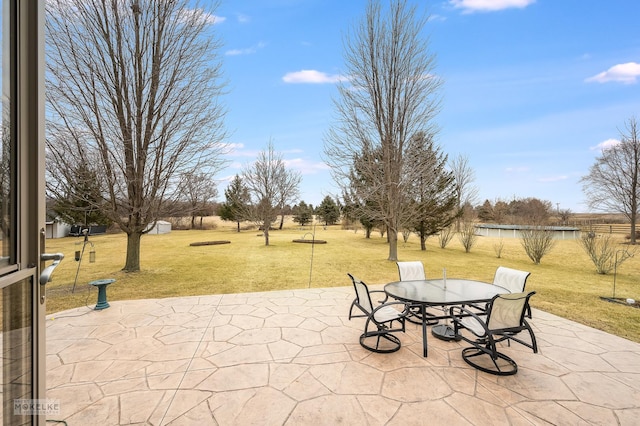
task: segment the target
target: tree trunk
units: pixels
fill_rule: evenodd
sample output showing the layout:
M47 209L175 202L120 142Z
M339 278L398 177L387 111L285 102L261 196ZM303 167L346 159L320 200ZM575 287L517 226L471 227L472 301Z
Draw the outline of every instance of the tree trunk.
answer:
M392 261L396 261L398 260L397 249L397 236L398 238L397 230L390 227L389 227L387 231L389 244L389 255L388 260Z
M279 226L280 231L281 230L283 229L284 215L285 214L281 214L281 218Z
M420 236L420 243L421 249L422 251L426 251L426 243L427 237L422 234Z
M240 230L240 221L237 221L237 231L239 234Z
M127 234L127 243L126 262L123 270L127 272L136 272L140 270L140 244L142 233L140 232L135 232Z
M192 215L191 220L191 229L195 229L195 219L196 219L195 215Z
M265 226L263 232L265 240L265 245L268 246L269 246L269 227L267 226Z
M637 214L633 211L631 215L630 232L630 244L635 246L636 242L636 226Z

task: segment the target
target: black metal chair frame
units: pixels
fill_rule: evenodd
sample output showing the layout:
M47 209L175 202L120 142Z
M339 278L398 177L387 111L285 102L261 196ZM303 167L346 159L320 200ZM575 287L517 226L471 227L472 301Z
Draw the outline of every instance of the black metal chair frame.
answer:
M534 354L538 352L536 339L532 329L524 317L529 306L529 300L536 292L526 293L498 294L487 304L486 319L480 318L475 312L463 307L455 306L450 308L450 314L453 320L455 334L465 341L473 345L463 349L462 356L465 362L473 367L490 374L499 375L512 375L517 373L518 367L513 359L497 350L496 344L505 341L510 345L511 340L521 344L533 350ZM518 325L506 328L490 329L489 326L495 302L499 298L514 300L525 299L522 308ZM463 321L463 317L473 317L478 324L483 328L483 334L477 334L473 329L466 327ZM475 357L490 357L493 367L487 367L475 361ZM531 344L515 336L522 331L526 331L530 334ZM461 329L468 329L475 338L470 338L460 333ZM501 366L497 363L500 359L507 362L507 366Z
M409 312L406 304L402 302L393 302L385 303L387 299L386 292L384 300L378 306L374 307L371 298L371 293L384 293L384 291L378 290L369 290L367 285L362 281L356 278L352 274L347 274L351 279L354 286L356 297L351 305L349 313L349 321L351 318L366 317L367 319L365 323L364 330L359 339L360 345L366 349L378 353L390 353L399 350L401 346L401 342L399 338L391 333L398 332L405 332L405 319ZM401 305L405 308L398 312L397 316L381 321L376 317L376 313L381 313L386 309L394 309L393 305ZM381 338L391 343L391 347L384 349L380 348ZM376 341L375 346L369 345L366 341L374 336ZM353 312L354 307L358 308L363 314L354 315ZM394 321L400 323L396 328L393 328ZM375 330L369 330L371 324L375 325ZM362 286L362 291L358 292L358 286Z
M524 292L525 290L527 280L531 274L531 273L527 271L523 271L515 269L502 266L499 266L494 274L493 284L500 285L498 281L499 272L504 271L516 273L523 277L522 288L516 291L512 288L506 288L512 292ZM526 316L531 319L532 317L531 308L528 304Z

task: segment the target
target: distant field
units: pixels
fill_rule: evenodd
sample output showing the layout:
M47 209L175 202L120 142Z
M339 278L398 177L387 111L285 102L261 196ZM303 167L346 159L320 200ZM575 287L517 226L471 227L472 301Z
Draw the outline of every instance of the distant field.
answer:
M93 236L90 240L96 253L96 263L90 263L88 254L92 247L87 246L79 271L73 253L82 248L82 238L71 237L47 240L47 252L64 252L65 257L48 286L47 312L52 313L83 305L94 306L97 292L86 284L91 280L114 277L117 281L108 288L109 302L119 300L321 287L350 286L347 271L369 283L380 284L398 279L396 263L387 261L388 249L386 239L374 232L371 239L365 239L362 231L344 230L338 226L301 228L288 221L284 230L271 231L271 245L266 247L261 233L254 229L246 229L239 233L235 232L235 224L209 220L207 224L217 229L177 231L162 235L147 235L142 238L141 273L126 273L121 271L125 260L126 235L122 233ZM540 265L534 265L527 257L518 239L503 239L502 258L497 258L495 252L496 238L479 237L477 246L466 254L456 236L445 250L438 247L436 236L427 240L427 251L421 251L418 238L413 234L405 244L400 240L398 248L400 260L422 260L428 277L440 277L445 267L448 276L491 281L496 267L502 265L532 272L526 289L538 291L531 301L534 307L640 342L640 309L602 301L599 296L613 296L613 275L597 275L593 265L575 240L558 241L551 253L544 257ZM619 268L616 278L615 297L640 299L640 252ZM316 239L326 240L328 244L316 245L293 243L294 239L311 238L314 233ZM231 244L189 246L193 242L203 242L227 239ZM71 292L77 272L78 276L75 292Z

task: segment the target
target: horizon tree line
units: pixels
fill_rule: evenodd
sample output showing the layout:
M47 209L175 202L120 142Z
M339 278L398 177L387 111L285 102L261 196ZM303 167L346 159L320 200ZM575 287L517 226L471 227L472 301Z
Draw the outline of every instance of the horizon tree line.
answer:
M50 37L47 46L47 194L55 202L51 208L75 220L112 222L128 235L124 271L140 270L140 238L160 217L188 211L193 228L197 218L208 214L218 192L212 178L224 165L225 109L219 100L224 87L219 56L220 42L211 28L217 1L207 9L188 1L165 2L137 0L130 4L114 0L53 0L47 3L46 28ZM341 217L359 221L368 232L377 226L389 243L388 260L397 260L398 233L410 230L424 239L440 230L470 218L477 191L468 158L459 156L450 160L437 142L439 131L435 118L440 109L441 81L435 71L435 57L423 32L429 19L405 0L392 0L385 8L380 0L370 0L363 17L344 37L344 58L349 79L338 83L339 96L335 101L336 119L325 138L324 155L342 192L335 200ZM241 216L261 226L268 246L268 232L279 215L282 229L285 212L305 211L299 200L300 173L288 169L271 141L253 164L246 165L241 174L247 190L220 211L238 222L238 207L244 209ZM636 119L627 120L619 144L604 151L582 181L591 207L619 211L632 223L631 243L635 245L640 165L640 150ZM549 202L527 198L528 219L537 223L548 219ZM506 214L497 205L478 208L478 214L496 221ZM522 221L522 200L509 206L509 215ZM335 207L323 204L325 224L334 223Z

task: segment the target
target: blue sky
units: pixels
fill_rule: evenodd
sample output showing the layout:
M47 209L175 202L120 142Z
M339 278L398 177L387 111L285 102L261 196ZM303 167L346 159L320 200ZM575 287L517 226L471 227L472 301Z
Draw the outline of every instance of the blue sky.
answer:
M437 58L436 72L443 80L442 109L436 120L441 129L437 142L449 156L466 155L475 173L475 184L479 190L478 201L534 197L550 201L553 206L578 212L588 211L579 178L587 174L602 145L617 140L627 118L640 116L640 33L638 23L640 4L637 0L455 0L415 1L421 12L431 15L424 34ZM272 141L289 166L302 172L301 199L315 205L337 190L322 159L323 139L334 117L333 99L337 99L336 80L345 73L342 44L344 34L364 16L367 0L223 0L217 11L216 29L224 45L221 51L228 92L223 100L229 110L226 120L232 150L228 155L229 164L218 176L221 202L227 179L236 174Z

